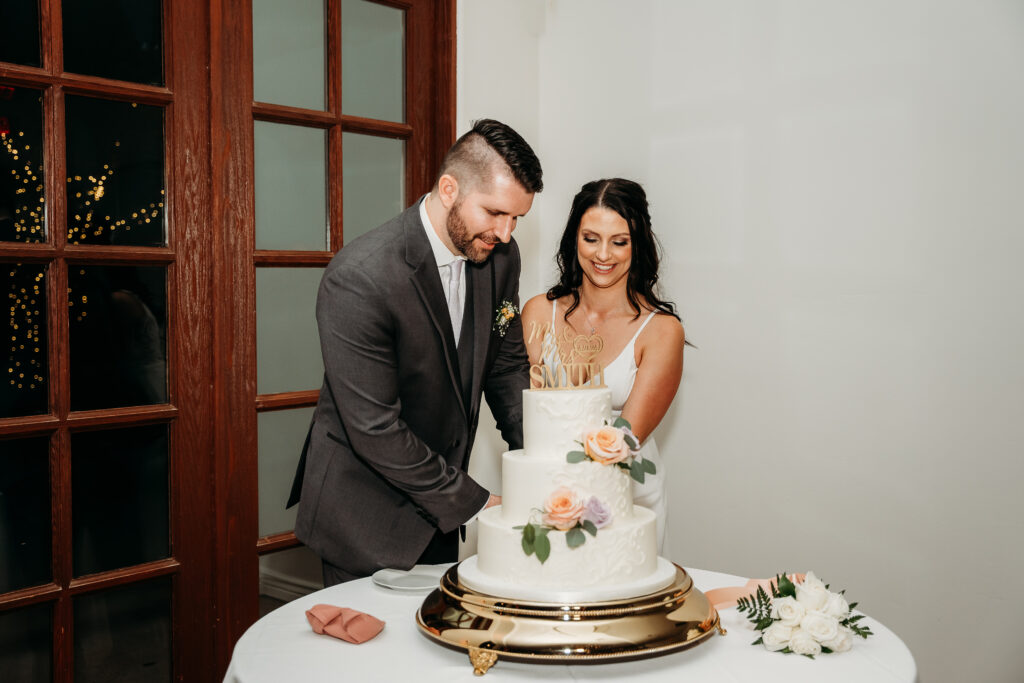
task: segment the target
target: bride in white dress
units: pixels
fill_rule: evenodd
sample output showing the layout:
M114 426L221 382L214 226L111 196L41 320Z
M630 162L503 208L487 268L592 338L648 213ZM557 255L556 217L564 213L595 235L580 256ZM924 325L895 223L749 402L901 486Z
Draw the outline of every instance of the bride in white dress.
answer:
M548 292L531 298L523 307L522 317L531 364L560 365L557 340L563 339L567 329L571 336L596 334L603 339L603 348L594 361L604 366L604 382L612 390L612 409L630 422L632 430L641 443L642 458L654 461L658 474L646 476L644 484L633 481L635 503L653 509L657 515L659 551L663 550L667 523L667 502L665 492L665 467L651 434L668 410L678 388L682 371L685 335L673 304L657 297L658 247L652 232L646 196L639 183L617 178L588 182L575 197L558 252L559 280ZM548 326L544 336L529 333Z

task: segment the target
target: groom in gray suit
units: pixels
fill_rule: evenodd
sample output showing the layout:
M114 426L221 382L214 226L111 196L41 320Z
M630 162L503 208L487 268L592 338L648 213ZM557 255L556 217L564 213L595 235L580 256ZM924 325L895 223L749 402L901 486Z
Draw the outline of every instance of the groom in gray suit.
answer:
M287 506L300 502L295 531L298 538L322 558L326 586L361 577L385 567L408 568L419 562L436 563L457 560L460 527L499 499L469 477L466 471L476 431L482 392L510 449L522 447L521 391L529 386L528 364L518 312L508 320L501 309L518 311L519 251L511 236L518 218L527 213L542 185L542 167L529 145L510 127L494 120L481 120L448 151L432 191L416 205L341 249L328 265L319 288L316 311L326 377Z

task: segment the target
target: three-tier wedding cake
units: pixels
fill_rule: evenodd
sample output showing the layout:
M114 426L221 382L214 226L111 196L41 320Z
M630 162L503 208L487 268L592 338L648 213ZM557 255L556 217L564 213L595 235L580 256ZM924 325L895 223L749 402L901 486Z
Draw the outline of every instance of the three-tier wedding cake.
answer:
M502 454L502 506L487 509L479 516L478 554L459 565L459 580L471 589L491 595L530 601L584 603L627 598L652 593L674 582L676 567L658 555L655 513L633 503L631 482L653 472L652 464L636 458L637 443L626 422L611 415L611 389L603 388L533 389L523 391L523 449Z

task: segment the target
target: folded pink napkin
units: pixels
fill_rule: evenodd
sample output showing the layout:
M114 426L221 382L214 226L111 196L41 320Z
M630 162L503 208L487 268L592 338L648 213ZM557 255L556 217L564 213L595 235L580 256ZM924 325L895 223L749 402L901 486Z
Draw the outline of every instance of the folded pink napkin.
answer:
M736 606L738 598L748 596L756 592L759 586L768 591L774 579L750 579L744 586L719 588L704 591L705 596L716 609L725 609ZM803 583L805 574L789 574L789 578L796 583Z
M319 604L306 611L306 617L314 631L318 634L326 634L358 645L373 638L383 630L385 622L365 613L353 609L324 604Z

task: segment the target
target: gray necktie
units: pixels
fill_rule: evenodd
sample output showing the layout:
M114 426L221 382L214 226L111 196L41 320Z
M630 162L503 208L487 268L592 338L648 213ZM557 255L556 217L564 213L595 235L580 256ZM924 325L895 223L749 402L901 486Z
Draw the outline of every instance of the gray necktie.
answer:
M447 303L453 329L454 336L457 346L460 338L463 312L462 308L459 304L459 296L461 280L461 275L464 262L462 259L457 259L449 264L449 282Z

